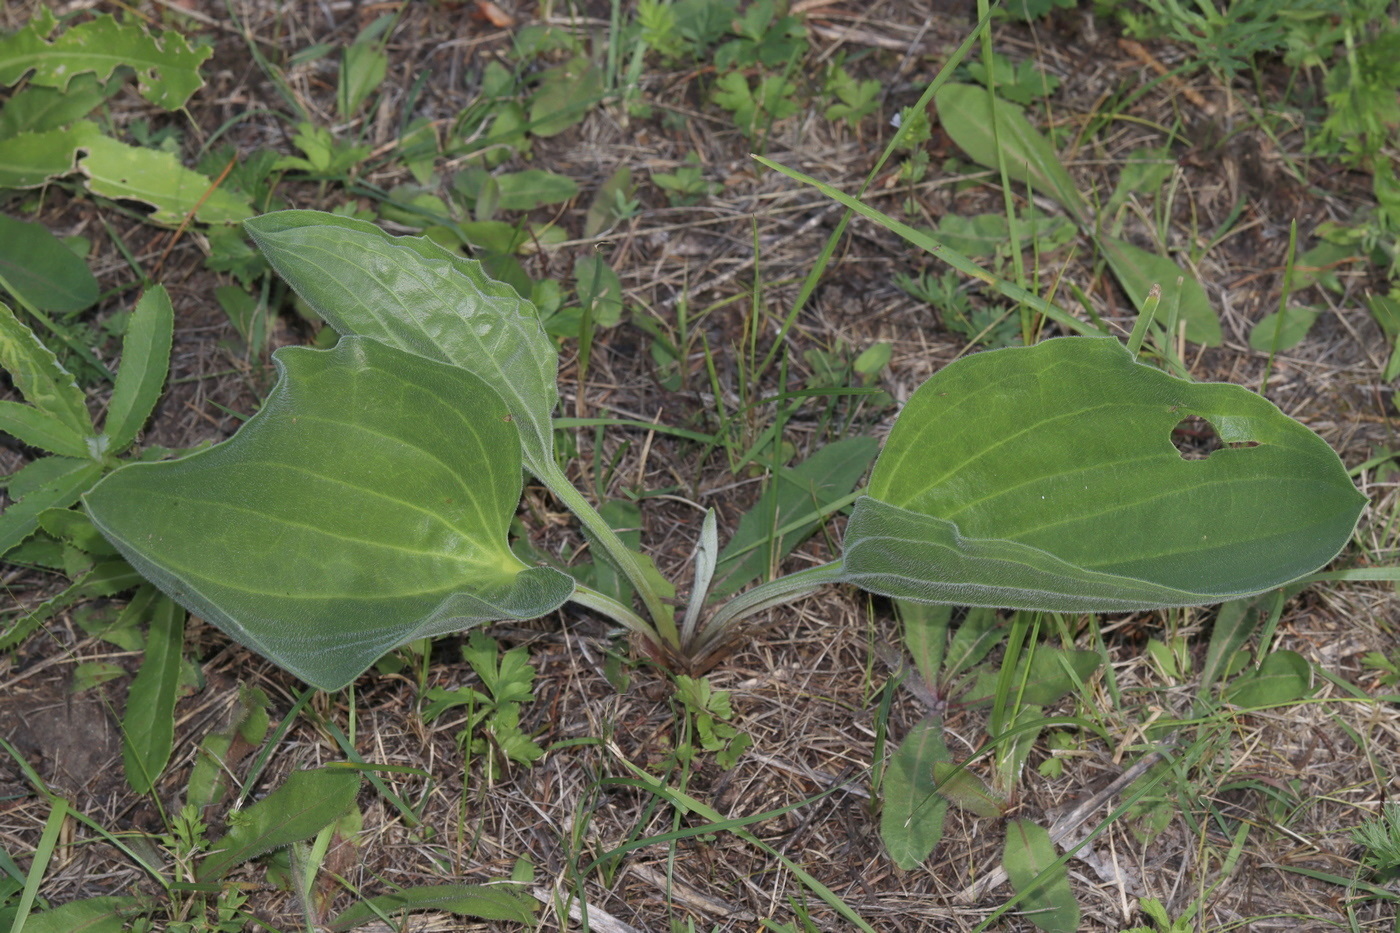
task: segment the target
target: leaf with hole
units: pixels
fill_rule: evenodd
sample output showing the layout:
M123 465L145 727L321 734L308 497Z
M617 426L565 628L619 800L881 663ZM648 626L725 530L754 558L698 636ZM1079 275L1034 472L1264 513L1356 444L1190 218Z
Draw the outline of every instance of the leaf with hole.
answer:
M1327 563L1347 541L1366 499L1355 489L1338 457L1320 438L1260 397L1236 385L1187 383L1137 362L1112 338L1057 338L1026 348L1011 348L964 357L922 384L901 412L846 529L843 580L897 598L968 605L1067 611L1115 611L1217 602L1277 587ZM1171 442L1173 426L1193 415L1207 420L1227 446L1202 460L1185 461Z
M552 464L552 413L557 401L557 349L540 323L535 307L509 287L486 277L479 262L464 259L423 238L393 237L368 222L318 212L286 211L256 217L244 225L277 271L338 333L364 335L430 360L451 363L479 376L503 396L519 433L526 467L537 475Z
M147 33L134 18L123 22L106 13L69 28L54 38L49 38L59 23L48 8L41 5L25 27L0 39L0 84L11 86L28 74L30 84L66 91L76 77L92 74L105 83L119 66L135 70L143 98L167 110L178 110L204 84L198 69L214 52L211 46L192 47L184 36L173 30L164 30L154 35Z
M507 548L506 533L521 493L519 444L505 402L473 374L363 338L350 337L329 352L287 347L274 356L282 376L260 411L229 441L177 461L131 464L109 475L85 497L95 524L141 573L190 610L316 687L339 690L395 645L493 620L533 618L551 611L572 594L572 580L552 568L527 568Z

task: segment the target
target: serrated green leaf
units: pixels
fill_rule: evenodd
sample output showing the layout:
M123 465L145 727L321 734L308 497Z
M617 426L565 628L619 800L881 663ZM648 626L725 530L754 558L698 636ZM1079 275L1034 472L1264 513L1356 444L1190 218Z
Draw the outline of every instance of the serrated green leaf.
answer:
M1200 283L1172 260L1111 237L1100 235L1096 240L1111 269L1136 308L1143 308L1153 284L1160 285L1162 297L1155 320L1159 323L1165 321L1174 305L1178 308L1179 320L1185 323L1185 335L1188 340L1206 346L1219 346L1223 339L1218 315Z
M1041 134L1026 118L1022 109L1014 104L1000 100L996 102L994 114L990 92L982 87L949 83L942 86L935 94L940 123L953 141L974 161L989 168L998 169L998 147L1000 147L1008 177L1028 185L1034 193L1052 198L1068 211L1075 222L1082 226L1089 216L1089 209L1054 150Z
M917 868L932 852L941 838L948 802L936 792L933 777L934 764L950 760L942 737L943 727L940 717L930 716L920 721L909 733L889 761L882 785L881 837L892 860L905 871Z
M39 515L51 508L65 508L75 503L83 493L90 489L104 471L102 465L94 461L63 458L47 458L62 463L64 470L46 480L42 485L28 491L24 497L12 502L0 515L0 557L37 530Z
M503 396L519 431L526 467L537 476L552 464L553 436L551 418L557 399L557 349L541 325L535 307L507 286L486 277L479 263L456 255L423 238L392 237L372 224L315 211L284 211L252 219L244 225L274 267L313 308L340 333L365 335L426 358L452 364L480 376Z
M26 400L37 409L55 417L74 433L84 437L94 434L83 394L72 376L27 325L18 320L9 307L0 302L0 368L9 374L15 386Z
M213 53L212 46L192 47L184 36L170 29L151 36L133 19L121 23L108 13L71 27L52 40L48 38L58 24L51 11L42 6L25 27L0 39L0 83L11 87L27 74L31 84L67 91L73 78L90 73L105 82L120 65L135 70L144 99L169 111L181 108L204 83L197 70Z
M141 667L132 683L122 721L123 743L123 763L128 784L139 794L149 793L168 762L173 747L175 702L177 697L184 636L185 611L165 596L158 596L152 601L148 637Z
M190 610L316 687L339 690L396 645L498 619L529 619L553 610L572 594L572 580L553 569L524 566L507 547L506 533L521 493L520 448L506 405L493 390L473 374L365 338L346 337L330 352L286 347L275 355L281 377L260 411L228 442L176 461L131 464L109 475L84 500L95 523L141 573Z
M1014 890L1023 896L1018 903L1021 915L1046 933L1077 933L1080 911L1069 885L1067 870L1063 865L1052 867L1057 859L1054 845L1046 829L1028 820L1014 819L1008 822L1003 864Z
M85 262L41 224L27 222L0 214L0 283L24 304L46 312L62 315L72 315L91 307L97 300L99 292L98 283Z
M486 920L499 920L527 924L534 923L537 902L518 885L486 885L442 884L405 888L390 894L381 895L355 904L336 916L329 926L332 931L349 931L375 921L386 915L393 919L416 910L433 910Z
M87 458L91 453L86 436L77 433L56 417L25 404L0 399L0 433L8 434L26 445L43 449L63 456L75 458Z
M1287 650L1278 650L1267 655L1257 669L1237 678L1224 692L1224 699L1237 706L1250 708L1277 705L1296 701L1308 695L1312 686L1313 671L1310 663L1298 653Z
M1329 561L1347 541L1366 499L1355 489L1336 454L1320 438L1267 401L1236 385L1187 383L1139 363L1112 338L1057 338L1026 348L1011 348L965 357L934 376L915 392L901 414L872 473L868 496L858 500L846 531L844 579L876 593L931 602L1066 611L1110 611L1216 602L1277 587ZM1190 415L1206 419L1228 446L1201 460L1185 461L1171 442L1172 429Z
M129 320L123 340L122 357L104 427L108 440L108 452L118 453L130 446L139 430L153 410L160 396L168 370L173 334L174 312L165 287L157 285L146 292L138 302Z
M293 772L282 785L262 800L242 811L225 836L210 845L210 853L196 868L196 878L200 881L214 881L222 878L240 864L284 846L312 837L331 824L353 806L361 783L360 771L348 768L323 768Z

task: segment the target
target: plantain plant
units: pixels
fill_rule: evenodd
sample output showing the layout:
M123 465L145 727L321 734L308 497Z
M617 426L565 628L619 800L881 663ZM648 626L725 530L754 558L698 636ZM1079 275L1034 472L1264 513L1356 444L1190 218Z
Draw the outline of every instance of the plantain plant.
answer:
M700 529L695 585L680 619L650 559L626 545L572 481L553 449L557 351L531 304L466 260L425 239L394 237L363 221L304 210L253 217L245 226L279 274L343 336L333 349L284 348L275 355L280 378L261 410L229 441L175 460L123 465L82 497L93 523L138 571L176 601L314 686L331 691L347 685L395 645L493 620L535 618L571 601L629 628L677 668L700 666L722 648L737 622L831 584L851 583L877 594L929 603L1062 611L1117 611L1214 603L1272 589L1326 564L1347 541L1364 503L1335 453L1315 434L1242 386L1189 383L1142 364L1114 337L1073 337L972 355L935 374L908 399L852 511L839 559L761 584L706 610L719 537L711 514ZM526 565L509 547L508 530L522 491L522 466L577 516L590 540L636 591L638 605L627 605L551 567ZM1170 439L1174 426L1193 416L1209 422L1226 446L1203 460L1184 460Z

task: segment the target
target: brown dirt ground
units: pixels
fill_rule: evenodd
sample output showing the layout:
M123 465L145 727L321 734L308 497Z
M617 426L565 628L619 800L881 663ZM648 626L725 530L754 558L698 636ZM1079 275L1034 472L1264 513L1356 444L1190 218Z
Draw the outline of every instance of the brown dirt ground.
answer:
M535 864L545 931L565 927L558 914L571 892L583 895L595 930L759 929L759 920L792 921L794 897L824 931L847 927L774 859L725 832L640 849L578 883L577 867L629 840L695 824L624 783L624 760L657 768L675 739L676 717L662 674L641 664L621 694L604 677L605 658L621 649L602 622L576 610L492 632L508 645L527 644L541 675L527 721L545 743L591 738L487 783L477 762L466 771L453 717L423 725L411 676L365 676L354 694L356 748L366 759L424 769L432 779L392 774L395 790L421 810L423 825L412 829L379 795L362 794L363 831L330 858L347 883L373 894L395 886L506 877L521 857ZM1009 896L1009 887L980 888L1000 862L997 822L952 813L936 856L916 872L897 871L883 854L869 792L881 691L890 674L875 646L899 643L889 605L836 589L784 610L712 672L755 744L731 772L702 762L686 791L732 818L798 805L749 829L829 886L877 930L971 930ZM1358 853L1347 832L1391 792L1400 761L1400 705L1357 701L1324 682L1314 703L1235 718L1188 778L1195 793L1154 833L1141 821L1117 820L1069 865L1087 930L1118 930L1139 921L1137 898L1156 895L1176 914L1201 897L1200 929L1390 929L1394 910L1362 902L1348 922L1341 889L1284 870L1294 866L1350 876ZM602 244L638 311L668 320L684 291L695 308L717 305L704 324L730 408L739 403L737 352L761 274L760 343L767 346L838 217L822 198L750 163L748 143L699 92L701 74L647 72L643 88L658 112L640 120L602 106L571 132L536 143L531 165L574 176L582 193L558 220L577 235L592 193L620 163L634 168L643 210L597 241L577 240L531 260L531 274L567 273L576 254ZM1247 116L1269 102L1199 75L1188 86L1162 81L1117 121L1069 153L1081 191L1111 191L1117 153L1161 141L1160 126L1180 126L1178 193L1167 209L1173 238L1210 235L1241 198L1244 212L1196 271L1223 315L1226 345L1186 356L1196 378L1258 386L1266 361L1246 345L1249 324L1277 306L1291 220L1305 239L1322 219L1345 220L1365 204L1365 183L1320 164L1301 176ZM73 696L69 686L76 663L113 658L133 672L139 660L90 639L65 616L0 663L0 730L74 807L113 831L165 831L156 808L124 787L116 725L128 678ZM790 338L791 383L807 380L802 350L891 341L895 355L880 384L898 400L965 348L927 307L893 286L893 275L934 265L888 232L857 219ZM1090 686L1113 745L1086 737L1053 781L1027 770L1015 813L1049 823L1110 784L1165 735L1144 736L1145 721L1188 714L1194 689L1166 682L1142 652L1148 636L1187 634L1199 670L1212 611L1111 618L1101 632L1126 708L1114 709L1101 675ZM1307 342L1275 362L1265 394L1323 435L1354 466L1396 439L1382 343L1359 298L1372 283L1355 274ZM175 447L228 436L268 382L267 369L224 348L232 333L211 295L221 280L204 270L201 236L179 237L161 268L179 314L172 386L145 439ZM731 528L759 485L668 436L614 431L596 451L590 433L578 438L583 463L620 454L610 493L671 487L676 497L647 500L644 531L663 570L685 584L700 513L681 499L717 508ZM912 103L971 25L968 8L936 1L804 2L816 57L846 52L885 86L882 114ZM512 31L490 27L467 3L411 3L394 35L383 104L369 116L372 145L391 145L404 94L422 68L432 72L419 112L447 122L472 102L481 63L508 52ZM184 23L217 49L187 117L147 113L133 93L113 101L116 125L140 116L178 123L191 152L213 129L242 116L223 141L290 152L285 123L253 111L285 109L219 2L162 0L141 10ZM660 389L641 331L624 325L602 335L584 386L570 345L560 367L565 411L705 426L713 405L701 355L691 354L682 392ZM1064 82L1052 105L1055 118L1082 125L1113 95L1142 86L1150 73L1086 7L1031 28L998 26L998 49L1016 58L1032 57ZM1276 640L1373 695L1385 691L1359 661L1367 651L1396 652L1397 597L1384 585L1319 586L1289 602ZM203 664L205 687L179 702L176 753L157 789L166 809L177 808L199 741L231 715L239 683L260 685L274 700L274 721L291 706L301 684L203 624L191 625L186 653ZM823 120L815 107L776 126L769 156L851 189L863 179L892 131L873 118L855 132ZM233 11L270 56L348 37L393 3L231 1ZM151 889L148 880L118 852L72 824L41 889L50 902ZM351 730L347 696L321 696L277 748L260 793L292 769L344 757L320 720ZM911 195L928 217L1000 209L1000 192L937 173L911 193L878 179L873 200L889 212ZM90 199L53 192L39 216L59 234L86 232L104 289L131 281ZM24 865L48 812L7 758L0 761L0 843ZM1041 263L1042 286L1078 284L1105 319L1128 326L1131 307L1083 249ZM675 209L644 179L696 150L723 192L700 206ZM1395 562L1396 485L1363 474L1372 503L1350 554ZM546 20L601 36L610 4L597 0L570 4L500 3L520 24ZM523 512L535 545L558 554L578 546L577 534L542 490L528 488ZM288 85L321 125L331 125L336 77L328 59L288 69ZM251 907L274 928L306 928L295 899L248 871ZM109 213L106 217L148 269L168 250L172 233ZM473 678L451 639L442 640L428 673L429 685L457 686ZM957 711L947 722L952 749L976 750L985 739L983 712ZM278 191L295 207L329 207L351 199L344 191L286 182ZM899 690L888 720L895 740L924 713L913 693ZM799 452L821 443L814 412L802 411L788 427ZM10 573L4 581L25 605L57 583ZM894 412L860 410L857 429L882 433ZM465 930L463 922L424 913L408 929ZM790 562L795 568L828 555L820 535ZM368 181L383 188L410 180L398 162ZM318 911L346 905L350 897L328 882ZM1122 799L1111 796L1082 817L1093 827ZM25 3L0 11L0 29L22 23ZM1171 68L1182 52L1149 43L1148 52ZM933 166L957 151L936 131ZM749 438L770 422L772 410L756 409ZM288 323L277 341L301 342L307 334ZM1231 854L1231 833L1250 825L1243 849ZM0 470L20 463L16 451L1 449ZM54 3L59 12L118 4ZM1088 645L1091 628L1076 621L1072 631ZM99 315L131 305L118 296ZM1201 821L1208 801L1222 817ZM1030 929L1013 917L996 928Z

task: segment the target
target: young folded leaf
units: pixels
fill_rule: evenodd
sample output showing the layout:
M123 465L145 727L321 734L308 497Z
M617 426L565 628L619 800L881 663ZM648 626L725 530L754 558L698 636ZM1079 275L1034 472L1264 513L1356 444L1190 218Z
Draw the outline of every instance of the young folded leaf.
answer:
M1188 383L1141 364L1115 339L1074 337L974 355L946 367L917 390L904 408L873 470L868 495L857 501L846 531L842 579L883 595L938 603L1065 611L1114 611L1212 603L1267 590L1302 576L1332 559L1347 541L1366 500L1352 485L1340 460L1322 439L1262 398L1236 385ZM1202 460L1184 460L1170 439L1174 426L1192 415L1208 421L1226 446Z
M223 444L175 461L129 465L109 475L84 498L94 523L139 571L182 605L301 678L322 689L342 688L393 646L492 620L534 618L558 607L574 590L570 577L549 568L528 568L509 551L506 532L521 492L520 448L506 403L477 376L367 339L351 337L327 352L288 347L275 355L281 377L260 412Z

